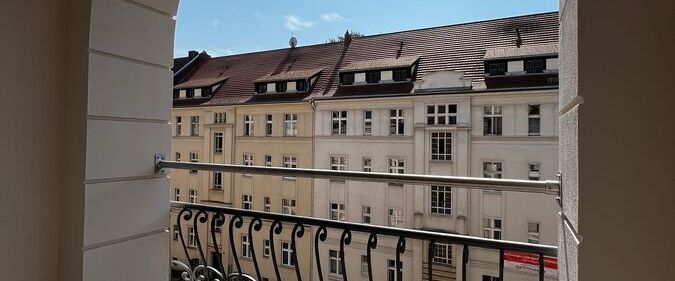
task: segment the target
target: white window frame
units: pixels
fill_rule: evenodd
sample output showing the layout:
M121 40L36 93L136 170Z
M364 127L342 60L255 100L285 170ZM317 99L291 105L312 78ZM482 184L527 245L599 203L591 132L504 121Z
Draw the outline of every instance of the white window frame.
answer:
M282 157L283 161L283 167L288 168L297 168L297 156L284 156ZM289 176L285 176L282 178L287 179L295 179L295 177Z
M192 204L198 203L198 196L197 189L191 188L189 190L189 203L194 203Z
M447 104L441 104L427 105L426 120L426 125L453 125L457 124L457 114L458 108L457 104L451 103ZM455 112L450 112L451 107L455 107ZM444 112L439 112L441 108L444 108Z
M366 172L372 172L372 159L369 157L364 157L363 160L363 171Z
M391 259L387 259L387 281L398 281L398 278L396 268L396 261ZM401 272L403 272L403 261L399 261Z
M347 118L348 114L347 111L332 111L331 114L331 131L333 135L345 135L347 130Z
M431 132L431 159L437 161L445 161L452 160L452 132Z
M539 104L529 104L528 107L528 136L540 136L541 132L541 105ZM531 108L536 106L538 109L537 108L538 114L534 114L530 113L532 112ZM533 122L535 119L538 122L535 127L533 127ZM535 132L531 129L535 128L536 126L536 132Z
M266 114L265 117L265 134L266 136L270 136L273 135L273 115L271 114Z
M342 275L342 271L340 254L338 250L331 250L333 249L329 250L329 273L335 275L341 276Z
M346 170L347 164L347 157L343 155L332 155L330 156L329 165L331 170L342 171Z
M373 114L373 111L371 110L364 110L363 113L363 135L372 135ZM370 117L367 117L368 114L370 114Z
M541 179L541 163L539 162L530 162L528 165L529 170L528 177L529 180L535 180L537 181Z
M173 226L173 240L179 240L180 236L180 232L179 231L178 226L179 225L175 224Z
M190 116L190 135L193 136L199 136L199 130L200 130L199 126L199 122L200 116Z
M483 161L482 163L483 175L484 178L502 178L503 176L503 162L499 161Z
M390 109L390 129L389 131L390 135L404 135L405 133L405 123L404 110L402 109Z
M264 206L263 211L267 212L271 212L271 197L266 196L265 198L264 196Z
M343 203L341 203L333 202L329 204L330 210L330 219L333 220L340 221L344 221L345 219L345 208Z
M270 155L265 155L264 158L265 162L265 166L270 167L272 166L272 156Z
M537 222L531 222L531 221L527 223L527 232L528 238L527 242L529 243L538 244L540 243L541 235L541 223Z
M493 217L483 217L482 222L483 238L495 239L500 240L503 238L503 221L501 218Z
M214 132L214 153L221 153L223 152L224 140L224 133L222 132Z
M502 106L484 106L483 109L483 126L486 126L486 120L490 120L490 127L483 127L483 135L490 136L497 136L502 135L503 127L503 111ZM497 131L497 126L494 124L499 124L499 128Z
M243 194L242 197L242 209L251 210L252 210L253 204L252 194Z
M248 166L254 166L254 154L246 153L244 154L243 155L243 165Z
M254 122L253 115L244 115L244 130L243 135L246 136L253 136L254 132Z
M452 246L451 244L439 243L435 243L434 248L432 261L435 263L450 265L452 264Z
M197 247L195 230L193 227L189 226L187 227L188 233L188 247L195 248Z
M179 152L175 152L175 161L180 162L181 160L181 153Z
M250 238L246 235L242 235L241 238L241 257L246 258L251 258L251 244L248 238Z
M282 201L282 214L285 214L296 215L296 211L297 203L296 199L291 199L283 198Z
M281 264L284 266L294 267L292 253L293 255L293 251L291 247L291 243L286 241L281 241Z
M174 188L174 200L176 201L180 201L180 188Z
M367 255L361 255L361 275L365 277L369 276L368 275L368 259Z
M362 223L367 224L371 224L372 222L372 207L368 205L362 205L361 212L362 214L361 219L362 217Z
M269 239L263 239L263 257L267 257L266 258L270 257L271 251L271 243Z
M298 115L294 113L288 113L284 115L284 135L287 136L297 136L298 130Z
M223 188L223 173L221 172L213 172L213 189L216 190L222 190Z
M405 159L401 158L389 158L389 173L405 174Z
M224 112L214 112L214 119L213 123L216 124L222 124L226 123L226 113Z
M189 152L190 162L194 163L199 162L199 154L196 152ZM195 169L191 170L190 169L190 174L198 174L198 170L193 170Z
M430 186L430 213L438 215L452 215L452 191L450 186ZM442 198L443 202L440 202L439 198ZM433 199L436 198L436 200Z
M394 227L404 227L404 223L403 221L404 217L403 214L403 210L399 208L389 208L388 210L389 222L389 226Z
M175 116L175 120L176 124L175 134L176 136L180 136L182 133L182 116Z

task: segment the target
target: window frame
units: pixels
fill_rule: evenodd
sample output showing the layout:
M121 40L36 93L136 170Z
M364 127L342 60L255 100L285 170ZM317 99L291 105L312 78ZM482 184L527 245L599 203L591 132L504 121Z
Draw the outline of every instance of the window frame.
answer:
M343 110L338 110L340 111L331 111L331 129L332 135L346 135L347 133L347 121L348 115L347 111Z
M430 134L431 146L430 144L431 152L431 160L436 161L452 161L452 132L431 132Z
M539 162L530 162L529 164L528 162L528 167L529 171L528 175L528 179L531 180L539 181L541 178L541 163Z
M486 238L498 240L503 240L503 230L504 228L502 219L497 217L483 217L481 227L483 234L483 238Z
M180 188L174 188L174 200L176 201L180 201Z
M191 163L195 163L199 162L199 153L195 152L189 152L190 161ZM194 169L193 169L188 172L191 174L198 174L199 171Z
M266 114L265 117L265 135L268 136L272 136L273 134L273 115L271 114Z
M329 215L331 220L340 221L345 221L346 217L345 212L345 207L343 203L332 202L329 204L330 210Z
M297 206L297 202L296 199L282 198L282 214L285 214L296 215Z
M373 110L364 110L363 113L363 134L364 136L368 136L372 135L373 114ZM370 117L367 116L370 115Z
M389 167L389 173L405 174L405 159L403 158L397 158L391 157L388 159Z
M263 239L263 257L269 258L271 253L271 241L268 239Z
M224 149L223 150L224 140L224 133L222 132L214 132L214 153L222 153Z
M372 158L368 157L363 157L363 172L372 172Z
M215 190L223 190L223 173L221 172L213 172L213 180L212 189Z
M225 124L226 122L226 112L213 112L214 119L213 123L216 124Z
M249 114L245 114L244 117L244 128L243 135L246 136L253 136L254 132L254 116Z
M188 202L194 204L198 203L198 193L196 188L189 188L188 190L188 194L189 198Z
M293 250L291 246L291 243L287 241L281 241L281 264L282 266L295 267L293 259ZM286 256L288 261L289 262L284 262ZM283 245L287 245L286 247Z
M389 134L392 135L405 135L405 120L404 109L400 108L395 108L397 109L390 109L390 116L389 118L390 122L390 127Z
M248 166L253 166L255 165L254 158L254 154L250 153L244 153L243 156L243 165Z
M388 208L388 216L389 220L388 222L388 226L392 227L403 228L404 226L404 217L403 210L400 208Z
M495 105L491 106L483 106L483 136L501 136L503 131L503 107L499 105Z
M272 161L272 156L270 155L264 155L265 166L269 167L273 166Z
M266 212L271 212L271 197L267 196L265 196L263 202L264 203L263 207L263 211Z
M190 136L199 136L200 129L199 124L199 122L200 116L196 115L197 116L190 116Z
M345 171L347 167L347 156L343 155L330 155L329 160L329 168L330 170L341 171Z
M372 224L372 207L369 205L362 205L361 208L361 222L365 224Z
M453 258L452 257L452 244L442 243L435 243L434 248L432 260L432 262L440 264L448 265L452 265ZM439 255L439 254L443 254L444 255Z
M188 241L187 246L191 248L196 248L197 246L196 240L196 236L195 230L193 227L189 226L187 226L188 234Z
M176 124L175 133L176 136L181 136L182 134L182 116L175 116L175 120Z
M242 209L248 210L252 210L253 208L253 198L251 194L242 194Z
M540 222L536 222L528 221L527 224L527 230L526 228L527 234L527 242L529 243L536 244L540 244L541 242L541 224ZM530 227L532 224L536 226L536 231L531 231Z
M434 215L444 215L442 216L452 215L452 189L450 186L434 185L430 187L430 213ZM438 198L443 198L443 203L439 202ZM436 198L436 202L434 202L434 198Z
M426 125L435 126L457 125L458 107L458 103L446 103L444 104L430 104L426 105L427 110L425 115L426 117ZM454 108L454 112L451 112L451 108ZM442 107L444 112L440 112ZM430 110L433 111L430 114ZM442 120L444 122L439 122Z
M247 235L241 235L241 257L244 258L252 258L251 251L251 244Z
M286 81L277 81L279 82L275 82L275 92L279 93L283 93L287 91L287 86L288 82Z
M329 274L340 276L344 275L343 274L342 271L340 254L338 250L335 250L329 249ZM333 264L335 264L335 267L333 267Z
M503 170L504 163L501 161L482 161L483 178L503 178L504 168ZM486 169L487 165L491 165L495 167L499 168L492 171L493 170L488 170Z
M354 85L355 81L355 74L354 72L350 72L348 73L340 73L340 85Z
M365 82L368 84L373 84L380 83L381 81L381 70L372 70L370 71L366 71L365 74Z
M298 114L296 113L287 113L285 114L284 115L284 136L297 136L298 132Z
M528 104L528 136L540 136L541 134L541 105L539 104ZM532 112L533 108L536 108L536 114Z

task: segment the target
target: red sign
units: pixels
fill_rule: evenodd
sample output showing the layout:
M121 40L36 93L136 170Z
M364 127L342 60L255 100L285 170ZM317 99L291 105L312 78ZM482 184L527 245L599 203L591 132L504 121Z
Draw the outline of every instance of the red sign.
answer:
M504 250L504 267L512 269L517 271L528 272L535 274L539 273L539 254ZM544 275L548 277L557 277L557 258L544 256Z

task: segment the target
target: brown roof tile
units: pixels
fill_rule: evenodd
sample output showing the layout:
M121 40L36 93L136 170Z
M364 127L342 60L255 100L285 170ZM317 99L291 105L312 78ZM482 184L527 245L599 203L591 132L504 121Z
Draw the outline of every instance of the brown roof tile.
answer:
M187 81L180 84L174 86L174 89L182 89L195 88L212 86L229 78L230 77L211 77L213 78L191 79L187 80Z
M382 69L398 68L403 67L408 67L415 63L419 58L419 56L409 56L411 57L387 58L359 61L352 62L348 64L340 69L341 72L346 71L360 71Z
M254 80L254 82L267 82L286 81L302 79L306 79L314 76L321 72L324 68L314 68L316 69L291 70L279 73L275 75L269 74Z

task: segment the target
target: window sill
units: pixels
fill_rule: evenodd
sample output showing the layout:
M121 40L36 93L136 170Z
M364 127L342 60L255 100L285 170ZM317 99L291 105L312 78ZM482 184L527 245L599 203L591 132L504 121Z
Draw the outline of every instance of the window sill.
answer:
M429 213L429 216L436 217L441 217L446 218L450 217L450 218L454 217L453 214L449 214L433 213Z
M330 280L343 280L343 279L342 275L341 275L334 273L329 273L328 278Z
M453 160L451 159L445 160L435 159L431 159L433 160L428 161L433 164L433 163L444 164L449 164L447 163L452 164L453 162Z
M287 181L296 181L296 177L294 177L282 176L282 180Z
M281 264L280 267L290 269L295 269L295 266L283 264Z
M252 174L242 174L242 177L248 178L252 178Z
M211 189L210 190L210 191L219 192L223 192L223 189L221 188L213 188Z

